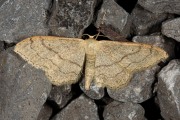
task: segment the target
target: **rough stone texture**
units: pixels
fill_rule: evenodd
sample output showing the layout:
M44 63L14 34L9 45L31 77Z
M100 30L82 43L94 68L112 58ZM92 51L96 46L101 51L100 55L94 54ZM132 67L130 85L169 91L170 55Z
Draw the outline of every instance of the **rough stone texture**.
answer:
M54 0L54 2L52 6L52 11L50 19L48 23L49 26L52 33L52 35L62 36L71 37L81 37L84 31L84 29L90 25L92 21L94 12L94 8L95 8L97 0Z
M141 43L150 44L157 46L163 49L168 53L169 57L170 58L166 60L169 60L175 57L174 48L175 50L175 41L174 41L170 39L164 38L160 35L150 35L148 36L137 36L133 37L132 41L135 42Z
M104 95L104 88L97 87L96 85L92 83L89 90L85 90L85 80L82 80L80 83L80 87L83 92L89 97L93 99L97 99L95 100L101 99Z
M38 116L37 120L50 120L50 117L52 113L52 108L46 104L44 104Z
M145 8L146 9L154 13L171 13L180 14L180 4L179 0L138 0L138 4L139 4Z
M132 33L136 35L144 35L150 32L155 32L159 30L160 31L161 26L160 26L162 21L164 21L167 17L169 15L165 14L156 14L148 11L144 9L138 5L136 5L136 6L133 10L131 14L132 16Z
M152 85L155 79L155 75L159 68L158 66L153 66L155 67L139 72L134 74L133 78L132 78L130 83L126 87L116 90L111 90L107 89L109 96L114 99L118 101L125 102L141 103L142 102L152 97Z
M172 20L166 21L162 24L162 34L163 34L168 37L172 38L179 42L180 42L180 18L177 18Z
M99 120L97 113L97 108L94 102L87 98L83 95L81 95L81 96L73 101L65 108L61 111L60 112L60 113L55 116L52 120Z
M56 104L60 107L58 108L63 108L72 97L71 88L71 86L69 85L65 85L63 86L53 86L50 93L48 97L48 101L49 100L56 102Z
M95 26L100 29L98 30L104 34L104 35L113 40L119 40L124 37L127 37L130 33L131 19L129 14L120 6L113 0L104 0L100 10L98 12L97 21L96 19Z
M145 113L143 108L142 106L138 104L134 104L129 102L125 103L122 103L114 101L114 102L111 103L106 106L103 114L104 120L145 120L146 118L144 117L144 113Z
M178 60L171 60L168 65L162 69L158 76L158 88L157 95L160 108L162 117L166 120L179 120L180 118L180 88L179 90L180 82L180 61Z
M52 0L33 0L35 1L29 0L4 0L4 2L1 2L0 11L0 22L1 28L0 32L1 36L0 37L0 41L5 41L9 43L16 42L20 41L21 40L30 36L37 35L47 35L48 31L48 29L45 23L46 23L46 11L49 7L49 2Z
M3 120L33 120L37 119L37 117L43 105L46 100L51 88L51 84L50 83L42 71L34 68L23 60L16 54L12 51L12 48L5 51L1 52L0 57L0 104L0 119Z

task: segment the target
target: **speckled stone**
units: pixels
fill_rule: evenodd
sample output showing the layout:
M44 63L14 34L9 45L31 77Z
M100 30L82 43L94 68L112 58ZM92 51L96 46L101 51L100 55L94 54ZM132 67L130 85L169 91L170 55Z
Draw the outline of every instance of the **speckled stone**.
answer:
M47 18L46 14L48 7L49 9L49 4L51 0L34 0L36 1L28 0L4 0L1 2L0 9L0 23L1 27L0 34L0 41L5 41L8 43L17 42L25 38L35 35L47 35L48 33L48 29L46 24Z
M169 13L180 14L180 4L179 0L138 0L138 4L140 4L142 6L146 9L154 13Z
M163 34L168 37L172 38L179 42L180 42L180 18L175 18L177 19L174 19L163 22L162 27L162 31L161 29L162 33Z
M48 20L48 25L50 28L51 33L52 35L70 37L81 37L84 31L84 29L90 25L93 19L94 9L96 5L97 0L58 0L54 0L51 10L52 11L51 14L49 22Z
M10 48L0 53L0 106L1 104L0 111L0 120L33 120L37 119L38 115L50 92L51 86L51 84L45 76L43 71L36 69L30 65L25 62L25 61L12 51L13 49L14 48Z
M160 108L162 117L166 120L179 120L180 118L180 83L180 61L178 60L173 60L169 62L169 64L162 69L158 76L158 87L157 94L158 101Z
M144 116L145 112L142 106L138 104L128 103L130 102L125 103L122 103L120 102L115 101L111 103L106 106L103 114L104 120L146 120L146 118Z
M82 95L73 101L55 116L52 120L99 120L99 119L97 111L97 107L93 101L83 95Z
M133 34L138 35L144 35L150 33L157 32L155 31L160 31L161 27L161 22L165 20L166 18L167 20L168 15L164 13L158 13L160 14L156 13L156 14L146 10L141 7L142 6L137 5L136 6L133 10L131 14L132 18L132 24L131 28L132 28L131 30Z
M51 107L45 103L41 109L41 110L38 116L37 120L50 120L50 118L52 114L52 112L53 112Z
M113 0L104 0L100 10L98 12L97 19L95 23L96 28L99 28L99 31L103 33L104 35L113 40L120 40L121 38L129 36L130 33L131 19L130 15L120 6Z

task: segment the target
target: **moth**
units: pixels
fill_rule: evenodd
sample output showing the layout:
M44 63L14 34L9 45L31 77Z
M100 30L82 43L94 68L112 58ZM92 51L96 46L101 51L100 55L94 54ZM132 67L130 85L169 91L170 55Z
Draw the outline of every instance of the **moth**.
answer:
M99 87L106 87L110 89L118 89L123 87L127 85L135 72L146 69L156 64L162 60L168 59L168 54L161 48L146 44L135 43L129 42L120 42L101 40L103 41L98 41L91 36L89 36L89 39L85 40L77 38L70 38L50 36L35 36L26 39L18 43L15 47L14 51L20 55L23 59L36 68L44 71L46 76L48 77L52 84L59 86L67 84L71 84L75 83L79 80L84 64L85 66L85 89L89 91L92 81Z

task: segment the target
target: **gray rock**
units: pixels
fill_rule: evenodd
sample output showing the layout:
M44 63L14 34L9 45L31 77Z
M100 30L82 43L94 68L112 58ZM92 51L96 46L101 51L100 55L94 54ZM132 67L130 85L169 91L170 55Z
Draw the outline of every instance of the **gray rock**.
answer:
M136 5L136 6L133 10L131 14L132 18L132 26L133 34L138 35L144 35L150 32L154 32L160 30L161 26L161 22L165 20L168 16L167 14L158 14L158 13L156 14L148 11L144 9L138 5Z
M63 108L72 97L71 88L71 86L69 85L65 85L63 86L53 86L50 93L48 97L48 101L49 100L56 102L56 104L60 107L58 108Z
M104 0L100 10L98 12L97 21L96 19L95 26L100 29L98 30L101 32L109 38L113 40L120 40L121 38L129 36L130 32L131 20L130 15L120 6L113 0Z
M52 108L48 105L45 103L42 108L38 116L37 120L49 120L52 114Z
M89 90L85 90L85 86L84 88L85 84L85 80L82 80L80 83L80 87L83 92L89 97L93 99L97 99L95 100L100 99L104 96L104 88L99 87L97 86L92 82L91 86L90 84L90 89Z
M81 96L73 101L65 108L61 111L60 112L60 113L55 116L52 120L99 120L97 113L97 107L93 101L87 98L83 95L81 95Z
M37 35L47 35L48 31L48 29L45 23L46 23L46 11L48 8L51 0L40 0L36 1L28 0L4 0L4 2L1 2L0 11L0 22L1 28L0 32L1 36L0 37L0 41L5 41L8 43L17 42L21 40L30 36Z
M146 9L154 13L171 13L180 14L180 4L179 0L138 0L138 4L139 4L145 8Z
M36 69L30 65L28 64L12 51L13 49L11 48L7 50L2 52L1 51L0 58L0 88L0 119L3 120L33 120L37 119L39 113L42 107L46 100L51 88L51 84L45 76L43 71Z
M169 58L168 60L175 57L174 48L175 50L175 41L172 40L167 38L164 38L160 35L151 35L147 36L137 36L133 37L132 41L135 42L143 43L148 44L154 45L159 47L163 49L168 53L169 57Z
M107 89L109 96L115 100L123 102L128 102L139 103L143 102L148 99L152 97L153 93L152 92L152 84L154 83L155 77L156 72L159 70L159 66L155 66L146 70L135 73L129 84L125 87L117 90L113 90Z
M90 25L93 19L94 9L96 5L97 0L80 0L76 1L70 0L54 0L54 2L52 8L51 16L49 21L48 24L53 35L61 36L76 37L81 37L83 32L84 32L84 29Z
M161 29L162 33L163 34L168 37L172 38L179 42L180 42L180 18L177 18L175 19L163 22L162 27L162 31Z
M178 60L171 60L168 65L163 68L160 72L158 76L158 87L157 96L161 112L162 117L166 120L179 120L180 118L180 88L179 90L180 82L180 61Z
M130 102L126 103L122 103L114 101L114 102L111 103L106 106L103 114L104 120L145 120L146 118L144 116L144 112L145 114L143 107L141 105L137 104L129 103Z

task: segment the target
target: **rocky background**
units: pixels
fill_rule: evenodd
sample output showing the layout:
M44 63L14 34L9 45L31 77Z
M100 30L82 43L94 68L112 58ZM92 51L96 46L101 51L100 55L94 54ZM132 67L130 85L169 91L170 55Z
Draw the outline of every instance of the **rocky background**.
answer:
M0 120L88 120L180 120L180 42L180 0L90 0L1 0L0 3L0 88ZM163 48L170 56L167 60L149 69L136 73L133 77L129 85L121 89L115 91L99 88L92 84L90 91L84 90L83 76L80 82L71 86L70 85L57 87L58 86L52 86L42 71L35 68L28 64L19 56L13 52L14 45L27 37L38 35L49 35L69 37L81 37L83 33L93 35L98 33L99 30L105 39L124 41L126 37L129 41L150 44Z

